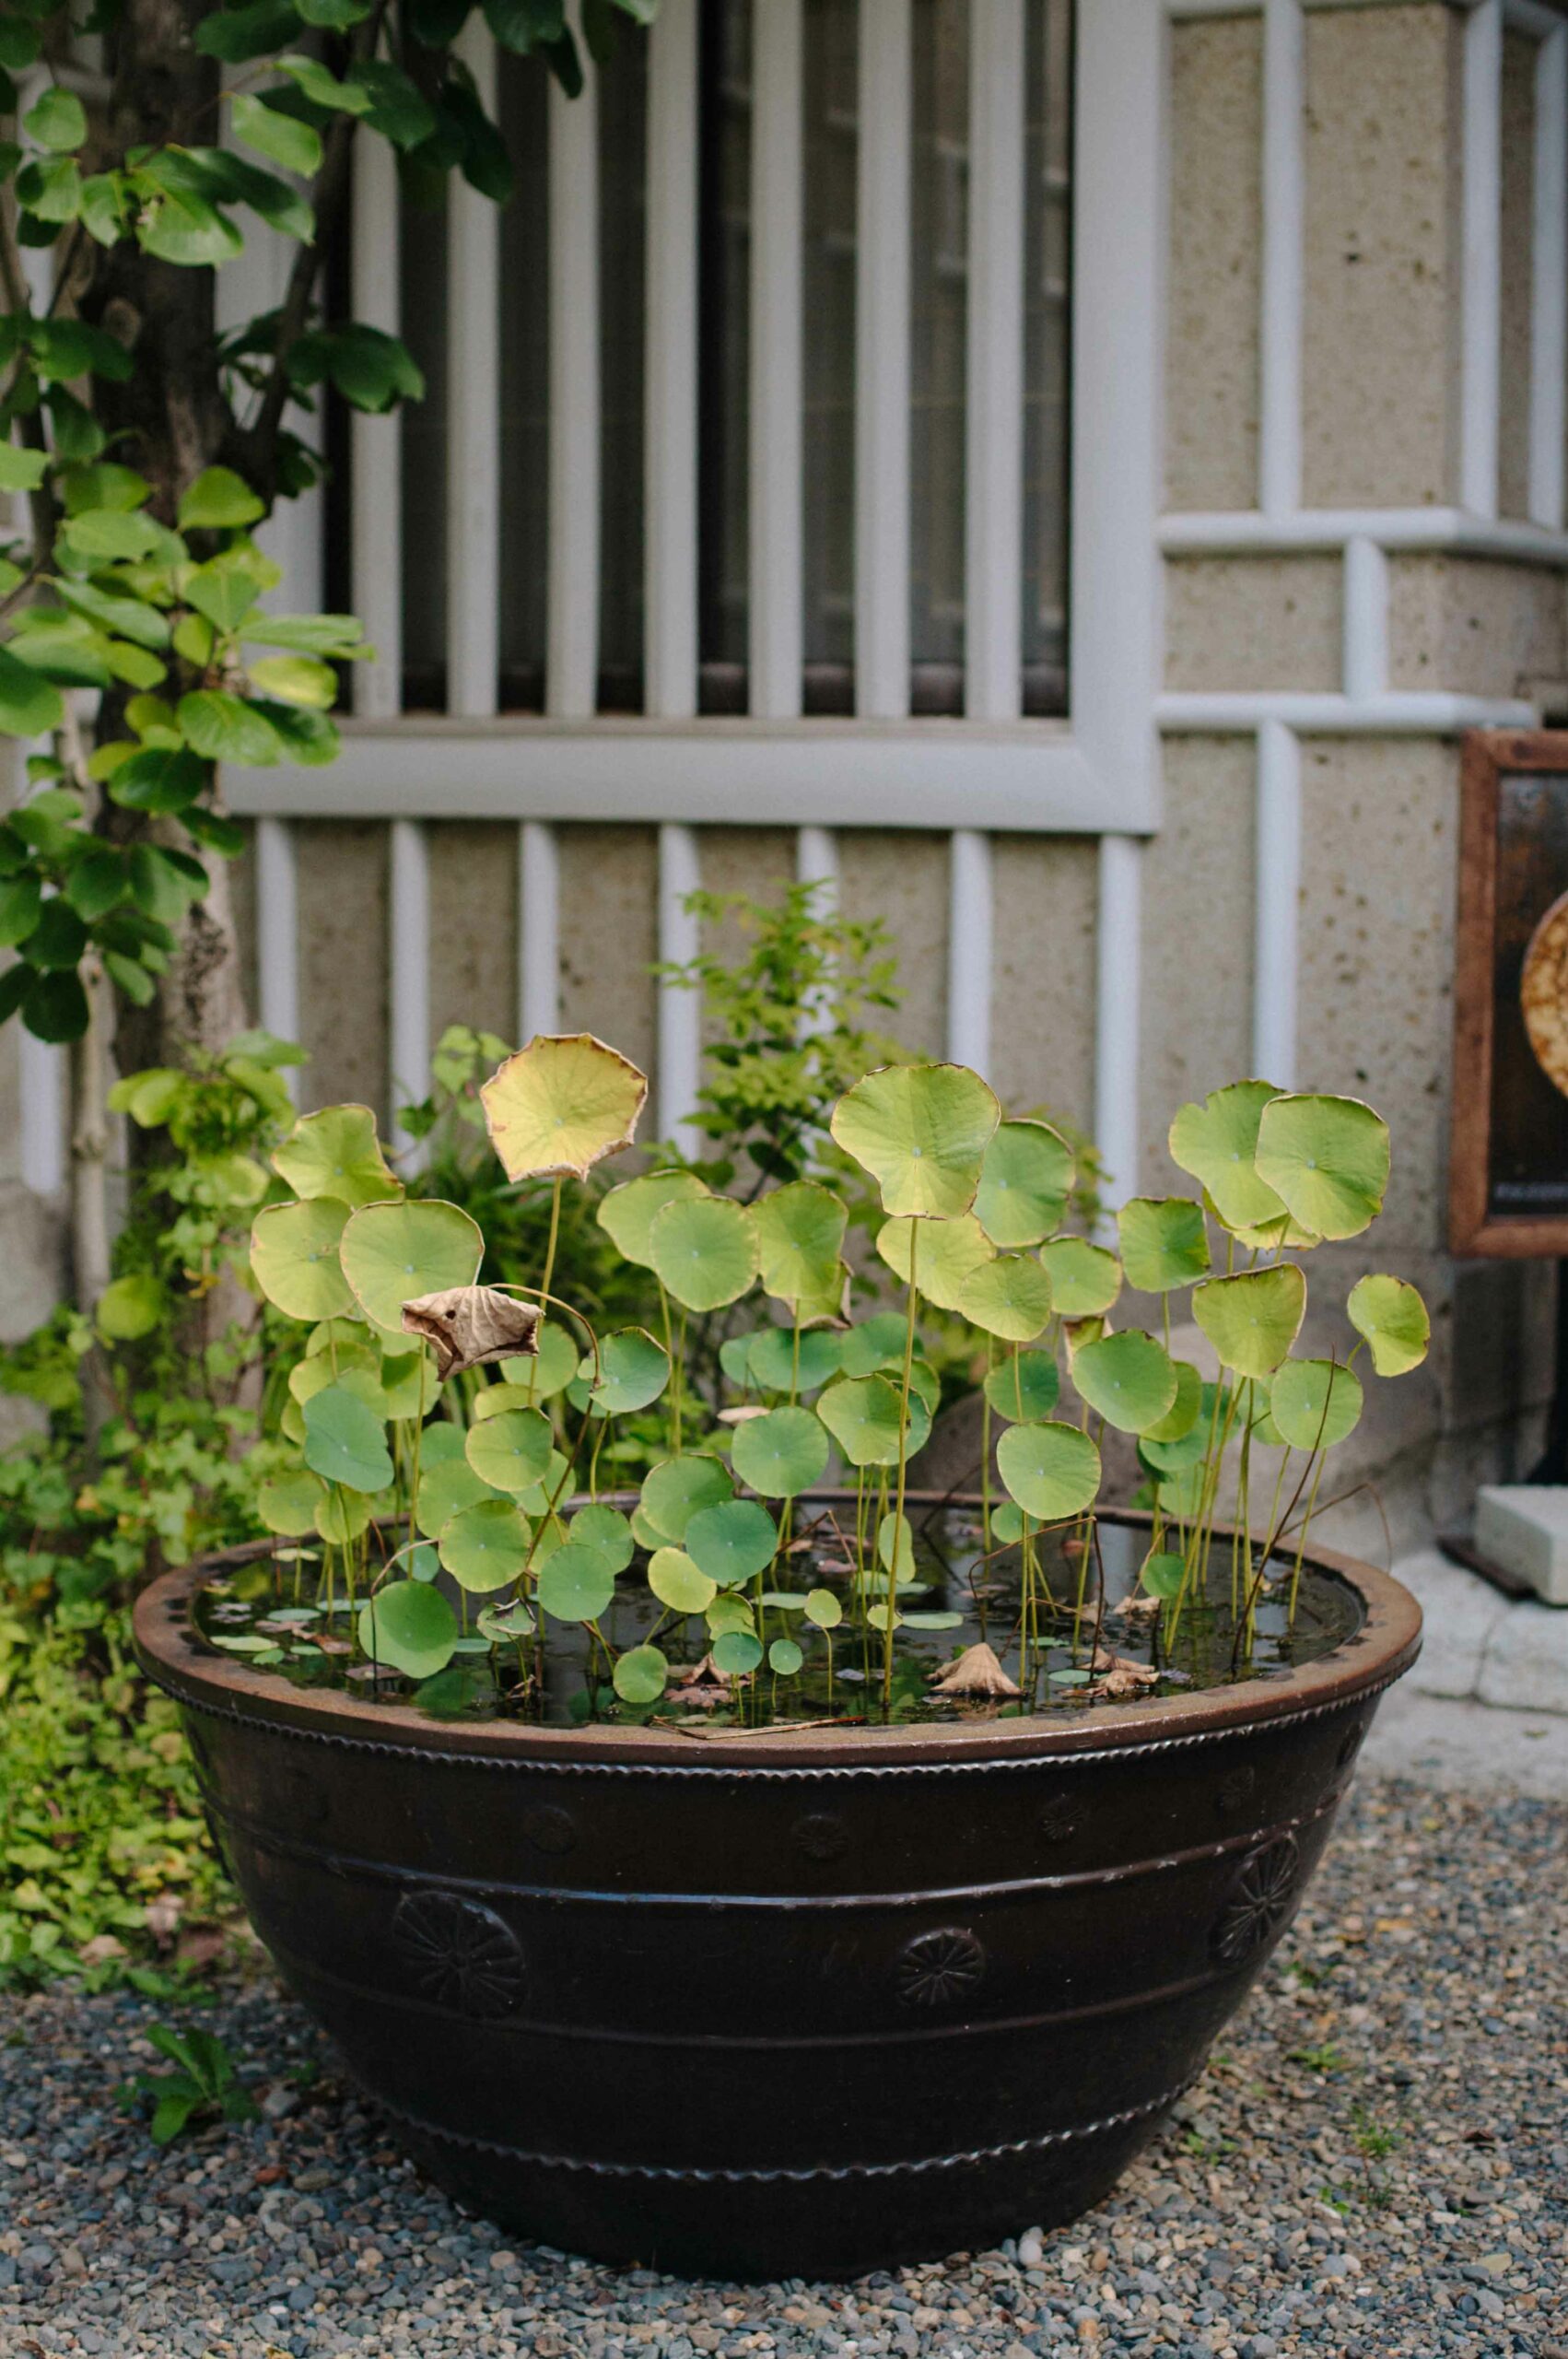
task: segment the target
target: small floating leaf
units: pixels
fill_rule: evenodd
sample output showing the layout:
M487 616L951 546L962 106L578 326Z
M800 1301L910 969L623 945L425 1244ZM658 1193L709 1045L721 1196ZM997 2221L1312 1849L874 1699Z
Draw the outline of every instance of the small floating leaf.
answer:
M1054 1522L1079 1514L1092 1504L1098 1491L1101 1473L1100 1453L1091 1439L1077 1428L1059 1421L1009 1426L997 1443L998 1470L1011 1496L1028 1515L1042 1522Z
M1038 1244L1054 1233L1065 1212L1074 1177L1074 1157L1065 1140L1047 1124L1035 1120L1013 1120L1001 1121L986 1151L975 1211L989 1238L1000 1249L1017 1249Z
M479 1091L490 1136L509 1178L570 1176L583 1180L597 1162L631 1144L648 1092L647 1079L634 1064L590 1033L560 1036L538 1035L502 1064Z
M1394 1377L1412 1369L1425 1358L1430 1340L1430 1318L1417 1287L1388 1274L1368 1274L1358 1281L1348 1298L1347 1310L1352 1323L1369 1343L1375 1372L1382 1377Z
M1039 1259L1050 1281L1053 1309L1066 1319L1099 1316L1109 1309L1121 1291L1122 1274L1116 1254L1079 1238L1059 1238L1040 1248Z
M1120 1206L1117 1216L1122 1263L1127 1284L1137 1291L1164 1293L1186 1285L1206 1275L1211 1263L1202 1207L1184 1198L1134 1198Z
M1181 1555L1171 1552L1153 1552L1147 1556L1141 1568L1141 1579L1143 1589L1148 1595L1164 1601L1172 1600L1181 1591L1185 1572L1185 1561Z
M832 1590L818 1587L808 1592L804 1601L804 1610L807 1619L819 1628L828 1632L838 1626L843 1619L842 1602Z
M615 1692L622 1700L635 1706L646 1706L657 1701L663 1692L668 1679L668 1661L657 1646L644 1643L619 1656L614 1667L613 1681Z
M726 1631L715 1638L712 1649L712 1661L719 1670L729 1676L743 1675L755 1671L763 1659L763 1649L760 1642L755 1636L743 1631Z
M969 1211L979 1185L984 1156L1000 1121L999 1103L985 1081L965 1067L946 1063L885 1067L863 1078L839 1098L829 1121L834 1140L878 1180L884 1210L892 1215L949 1218Z
M767 1652L769 1667L776 1675L789 1677L797 1674L802 1669L804 1659L801 1647L793 1639L778 1638L770 1643Z
M1322 1095L1293 1095L1275 1097L1263 1109L1258 1138L1257 1165L1259 1177L1273 1189L1300 1226L1328 1239L1343 1239L1361 1233L1380 1212L1390 1171L1390 1144L1387 1126L1372 1108L1356 1099Z
M1289 1448L1303 1449L1331 1447L1350 1436L1361 1419L1363 1395L1360 1381L1349 1367L1323 1359L1292 1359L1280 1367L1270 1388L1270 1405L1277 1430Z
M1197 1323L1212 1344L1222 1365L1253 1379L1271 1374L1291 1351L1305 1314L1306 1289L1304 1274L1294 1264L1284 1264L1232 1277L1203 1282L1193 1290L1192 1308Z

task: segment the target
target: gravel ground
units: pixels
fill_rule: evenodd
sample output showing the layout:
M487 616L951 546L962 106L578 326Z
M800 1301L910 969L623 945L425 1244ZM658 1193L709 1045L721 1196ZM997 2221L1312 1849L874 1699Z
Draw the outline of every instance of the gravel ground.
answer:
M111 2104L113 2083L152 2059L142 2034L162 2011L123 1997L39 1996L13 2008L0 2068L0 2354L242 2358L619 2359L619 2354L871 2353L965 2359L1088 2351L1107 2359L1282 2359L1298 2353L1353 2359L1568 2359L1568 1825L1559 1806L1528 1799L1469 1800L1387 1782L1363 1787L1290 1938L1177 2120L1102 2209L1071 2228L942 2262L838 2288L791 2283L741 2289L607 2270L505 2239L435 2196L399 2158L300 2013L264 1979L228 1988L193 2016L223 2035L268 2112L263 2122L188 2138L162 2154Z

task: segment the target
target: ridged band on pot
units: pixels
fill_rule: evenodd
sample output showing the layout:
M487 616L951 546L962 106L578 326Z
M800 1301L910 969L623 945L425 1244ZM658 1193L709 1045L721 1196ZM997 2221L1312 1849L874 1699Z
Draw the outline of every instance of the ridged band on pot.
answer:
M1378 1694L1414 1659L1420 1614L1398 1584L1364 1567L1317 1556L1363 1601L1362 1626L1335 1654L1279 1679L1040 1721L694 1739L665 1731L434 1724L406 1706L301 1690L203 1649L187 1618L199 1567L156 1582L137 1607L138 1653L182 1705L213 1825L254 1921L283 1970L438 2177L510 2227L614 2257L746 2274L832 2272L985 2239L1093 2202L1153 2130L1281 1933L1323 1844Z

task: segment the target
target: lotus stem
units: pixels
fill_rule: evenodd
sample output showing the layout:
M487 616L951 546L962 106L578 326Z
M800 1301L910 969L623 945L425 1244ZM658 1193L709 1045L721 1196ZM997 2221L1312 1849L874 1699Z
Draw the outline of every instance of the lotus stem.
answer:
M550 1221L540 1292L542 1298L549 1298L558 1240L560 1211L563 1181L557 1174L552 1183ZM537 1353L530 1367L528 1395L530 1405L533 1402L537 1382Z
M883 1702L884 1719L890 1716L894 1634L898 1568L907 1485L908 1406L911 1386L918 1304L918 1254L919 1221L911 1220L907 1307L900 1400L900 1424L893 1544L883 1625Z

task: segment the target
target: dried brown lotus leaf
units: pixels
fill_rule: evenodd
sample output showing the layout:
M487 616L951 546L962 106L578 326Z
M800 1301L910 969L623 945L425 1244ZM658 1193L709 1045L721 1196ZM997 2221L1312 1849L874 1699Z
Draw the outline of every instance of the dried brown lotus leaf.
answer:
M440 1379L509 1356L532 1356L538 1352L539 1310L493 1287L477 1285L445 1289L409 1300L402 1307L402 1328L433 1344Z
M718 1707L730 1701L732 1694L732 1681L717 1664L711 1653L707 1653L695 1664L681 1667L672 1673L665 1689L666 1699L677 1698L685 1705L705 1708Z
M1022 1691L1008 1674L991 1646L980 1641L967 1648L931 1682L928 1691L932 1696L1004 1699L1017 1698Z

